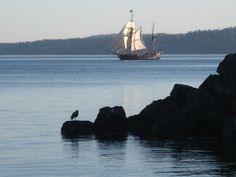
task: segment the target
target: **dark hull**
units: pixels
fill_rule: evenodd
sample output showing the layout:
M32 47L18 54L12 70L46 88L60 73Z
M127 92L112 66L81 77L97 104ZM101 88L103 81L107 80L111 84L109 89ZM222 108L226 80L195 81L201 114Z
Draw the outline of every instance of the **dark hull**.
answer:
M140 54L130 53L132 54L118 54L118 56L120 60L159 60L161 55L162 54L158 51L150 51L152 52L148 52Z

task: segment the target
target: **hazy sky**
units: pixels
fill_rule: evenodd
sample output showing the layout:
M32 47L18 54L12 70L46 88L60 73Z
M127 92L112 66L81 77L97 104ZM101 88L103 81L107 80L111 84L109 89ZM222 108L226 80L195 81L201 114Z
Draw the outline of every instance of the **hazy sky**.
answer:
M32 41L32 40L82 37L99 34L107 34L119 32L121 28L130 17L129 9L133 9L135 20L142 23L144 27L144 33L150 33L151 25L147 23L154 21L157 23L157 31L168 33L181 33L201 29L220 29L232 26L236 26L236 0L0 0L0 42Z

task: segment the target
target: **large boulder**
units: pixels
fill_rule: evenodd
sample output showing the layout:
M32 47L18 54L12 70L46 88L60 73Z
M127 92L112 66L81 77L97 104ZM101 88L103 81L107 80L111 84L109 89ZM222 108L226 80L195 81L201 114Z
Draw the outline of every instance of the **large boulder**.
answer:
M211 75L201 84L199 89L202 89L216 96L223 98L227 101L232 98L235 98L236 96L236 54L230 54L225 57L225 58L219 65L217 69L217 73L218 71L219 75Z
M189 94L190 94L197 91L197 89L193 87L187 85L179 84L175 84L170 94L170 97L175 101L181 104L185 104L187 103Z
M200 85L199 90L202 90L213 96L218 99L218 103L220 103L225 111L226 112L232 116L235 115L236 109L235 111L236 106L235 102L236 98L236 54L230 54L225 57L225 58L219 65L216 71L220 74L218 75L211 75Z
M222 117L221 106L214 97L204 92L192 87L184 85L176 84L173 89L169 97L166 99L167 103L165 107L161 109L155 120L152 127L152 132L157 136L169 136L173 137L186 136L199 136L203 135L210 136L217 136L221 133Z
M197 89L186 85L176 84L173 89L169 97L162 100L153 101L150 105L146 106L140 113L134 117L129 117L129 123L131 131L138 134L145 134L149 133L158 136L178 136L183 133L183 126L186 124L183 120L183 112L184 108L187 104L188 100L188 95L191 93L196 91Z
M234 99L236 98L236 54L230 54L225 57L225 58L219 65L217 69L217 71L221 77L222 80L224 80L222 87L225 89L224 96L226 96L229 100Z
M80 135L92 134L94 131L94 126L92 122L88 121L79 121L76 120L72 121L66 121L61 128L61 134L64 136L68 137L72 137Z
M236 53L232 54L230 54L225 56L224 60L220 63L217 69L217 71L218 73L226 78L231 79L235 79L236 75Z
M128 124L125 112L122 106L116 106L114 107L105 107L100 109L96 119L94 123L96 130L96 132L115 132L126 131L126 129Z
M164 100L153 101L151 104L146 106L138 115L130 116L128 119L129 124L129 128L132 133L135 133L141 135L152 134L152 129L153 123L155 119L158 115L162 108L165 108L168 101L167 102L165 98Z

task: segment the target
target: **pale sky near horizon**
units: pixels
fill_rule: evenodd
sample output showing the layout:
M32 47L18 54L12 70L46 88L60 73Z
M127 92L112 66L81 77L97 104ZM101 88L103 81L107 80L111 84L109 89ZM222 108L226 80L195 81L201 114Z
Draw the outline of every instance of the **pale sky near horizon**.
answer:
M144 33L150 33L151 23L154 20L157 24L157 31L167 33L184 33L189 31L211 29L220 29L228 27L236 26L236 0L96 0L10 0L0 0L0 42L8 42L31 41L45 39L61 39L83 37L100 34L105 34L118 33L127 20L130 19L129 9L134 9L134 19L142 24Z

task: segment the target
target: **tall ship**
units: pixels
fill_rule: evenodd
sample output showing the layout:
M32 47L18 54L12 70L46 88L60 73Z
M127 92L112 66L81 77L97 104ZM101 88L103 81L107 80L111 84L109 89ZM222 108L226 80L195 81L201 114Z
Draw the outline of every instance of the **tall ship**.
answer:
M156 49L156 35L154 32L154 26L155 24L153 23L151 39L152 37L152 49L150 50L146 47L143 39L142 32L142 27L136 28L136 25L134 21L133 14L133 10L130 11L131 15L131 20L129 20L121 30L113 46L113 53L118 56L119 59L124 60L159 60L161 56L161 52L157 50Z

